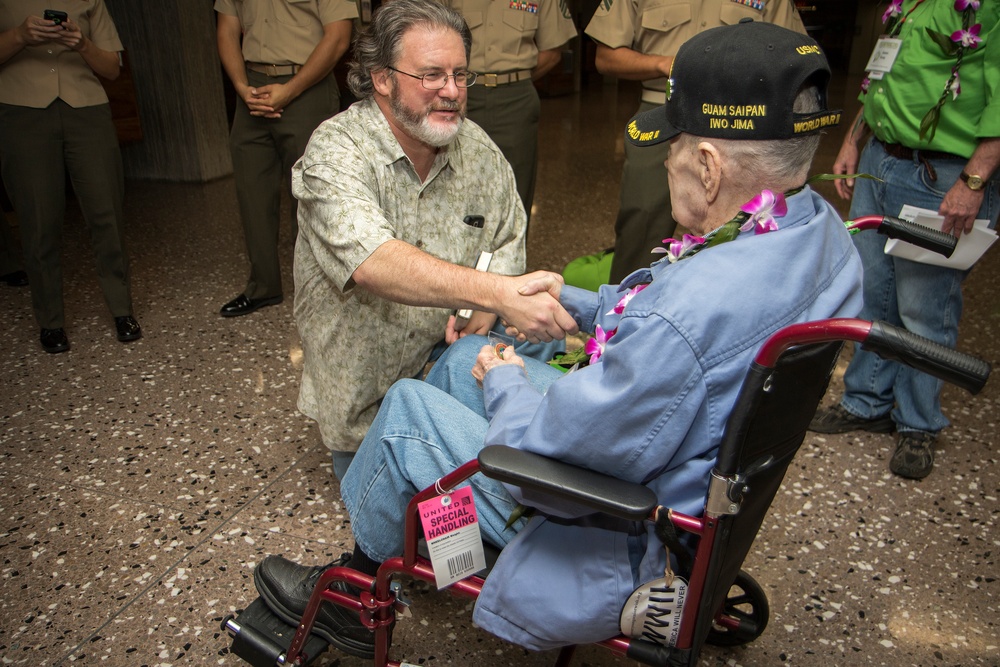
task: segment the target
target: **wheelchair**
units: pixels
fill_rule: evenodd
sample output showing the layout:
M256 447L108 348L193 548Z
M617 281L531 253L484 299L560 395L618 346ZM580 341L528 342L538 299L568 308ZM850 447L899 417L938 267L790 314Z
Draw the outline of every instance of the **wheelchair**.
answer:
M760 347L746 375L724 431L700 516L686 515L661 506L652 490L644 486L501 445L487 446L473 459L414 496L407 506L404 553L383 563L375 578L343 566L329 567L320 577L297 627L289 626L272 614L260 597L237 616L224 619L222 627L233 639L230 651L253 666L308 665L327 649L327 642L310 631L322 603L333 603L358 612L361 622L375 633L375 667L407 667L410 663L390 659L392 629L398 615L406 610L400 576L435 584L435 572L430 560L420 553L419 503L451 491L476 473L582 504L596 512L636 522L654 522L657 534L677 559L688 588L674 618L655 627L594 642L614 653L653 667L694 667L704 645L735 646L753 641L765 631L770 614L765 590L741 568L829 382L844 341L860 343L863 348L935 376L976 394L983 388L992 370L988 363L884 323L840 318L791 325L777 331ZM956 240L889 219L869 217L854 222L856 229L875 229L950 254ZM480 572L453 583L448 590L458 596L476 599L488 574ZM570 666L576 646L565 646L557 653L556 667ZM339 580L363 591L357 597L329 587ZM677 537L684 533L695 546L691 554Z

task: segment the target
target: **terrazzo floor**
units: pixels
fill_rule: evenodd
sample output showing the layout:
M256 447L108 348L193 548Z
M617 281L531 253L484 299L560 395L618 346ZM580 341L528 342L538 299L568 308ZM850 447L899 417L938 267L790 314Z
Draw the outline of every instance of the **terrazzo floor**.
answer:
M216 312L242 288L246 270L231 178L203 185L128 183L127 204L135 308L145 337L126 346L118 343L98 288L87 236L77 211L71 206L65 232L64 263L69 354L45 355L39 345L27 289L0 287L0 663L16 665L100 665L111 667L245 664L230 654L220 621L255 598L251 570L266 554L279 553L307 563L326 563L353 546L348 521L317 428L295 410L302 355L292 321L291 232L281 237L288 300L244 318L221 319ZM827 667L831 665L1000 665L1000 531L1000 471L996 449L1000 386L994 379L978 397L946 388L943 402L953 425L940 441L935 472L919 483L896 478L886 468L894 441L887 435L810 436L793 464L746 566L769 593L772 621L763 636L745 648L704 650L701 665ZM610 246L622 157L622 129L636 102L634 87L602 83L598 77L576 95L543 100L539 182L529 239L529 269L560 269L569 259ZM470 603L411 584L415 617L400 622L395 633L397 654L420 665L547 665L555 655L529 653L472 628ZM992 249L968 278L960 346L996 364L1000 352L1000 250ZM602 666L633 664L596 648L582 648L576 664ZM355 667L365 663L329 650L317 665ZM816 171L829 171L840 133L828 137ZM839 81L833 97L850 110L856 82Z

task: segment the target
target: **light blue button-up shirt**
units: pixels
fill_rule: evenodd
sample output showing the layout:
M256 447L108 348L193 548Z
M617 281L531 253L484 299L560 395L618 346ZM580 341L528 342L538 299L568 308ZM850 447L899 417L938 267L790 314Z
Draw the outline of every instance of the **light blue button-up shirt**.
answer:
M487 373L484 389L490 427L485 444L506 444L649 485L663 504L688 514L700 515L724 426L754 354L769 335L785 325L831 317L854 317L861 309L862 264L836 211L809 188L788 199L788 214L778 220L779 231L758 235L748 234L674 264L662 261L645 270L652 282L631 301L621 316L610 313L623 294L610 285L595 293L566 286L560 299L584 331L617 329L600 362L556 380L543 397L529 385L520 367L502 366ZM493 634L534 650L597 641L618 634L618 617L624 601L638 585L664 575L665 551L649 526L587 515L588 510L513 490L516 499L541 510L503 551L478 600L473 621Z

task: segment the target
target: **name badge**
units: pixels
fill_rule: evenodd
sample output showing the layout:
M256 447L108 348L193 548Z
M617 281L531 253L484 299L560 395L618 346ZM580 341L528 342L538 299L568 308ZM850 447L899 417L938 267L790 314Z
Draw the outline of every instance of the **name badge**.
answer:
M893 38L884 36L879 38L874 48L871 56L865 68L869 73L869 78L874 79L882 79L886 73L890 72L901 47L902 40L898 38Z

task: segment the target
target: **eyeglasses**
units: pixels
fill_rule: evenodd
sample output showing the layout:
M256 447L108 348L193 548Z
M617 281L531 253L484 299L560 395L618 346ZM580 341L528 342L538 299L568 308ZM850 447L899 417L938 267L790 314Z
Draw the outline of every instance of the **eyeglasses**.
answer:
M449 78L453 78L457 87L462 88L467 88L471 86L475 83L477 77L477 73L469 71L461 71L451 74L447 74L443 72L434 72L422 75L416 75L399 70L393 67L388 67L389 70L420 80L424 89L435 90L441 90L446 86Z

